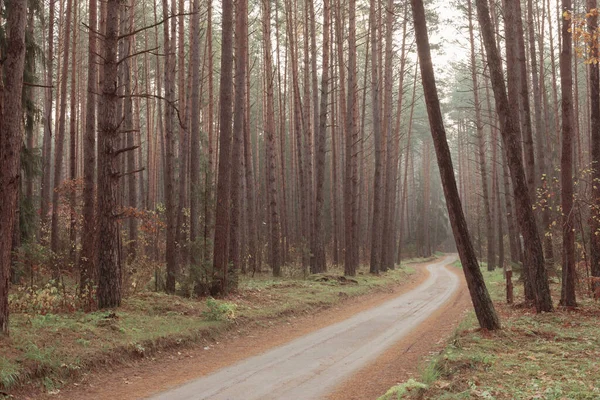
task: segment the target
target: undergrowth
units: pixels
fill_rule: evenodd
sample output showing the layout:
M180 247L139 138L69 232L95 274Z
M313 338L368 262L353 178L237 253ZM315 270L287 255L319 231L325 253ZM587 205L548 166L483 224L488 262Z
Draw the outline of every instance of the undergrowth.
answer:
M579 299L580 307L573 311L559 310L553 313L536 314L532 309L507 305L504 301L504 283L501 269L491 272L483 271L490 293L501 318L503 329L496 332L479 331L474 313L470 313L457 329L441 354L428 361L419 381L422 385L406 382L404 391L395 397L384 396L379 399L505 399L592 400L600 397L600 304L591 300ZM516 286L516 303L522 302L521 286ZM552 284L554 299L559 297L560 286Z
M0 394L32 383L46 393L57 393L64 384L74 380L83 373L100 365L115 365L133 359L152 356L156 351L213 340L223 331L244 323L255 323L259 325L292 315L310 312L333 305L344 299L387 288L405 281L407 276L415 271L411 266L404 267L375 276L363 270L353 278L351 284L336 280L321 281L293 276L276 279L267 274L258 274L253 278L241 277L238 291L223 299L204 298L194 299L141 290L126 297L121 307L115 310L84 313L71 305L73 300L59 288L48 286L12 293L11 336L0 341ZM329 276L343 274L340 269L328 271Z

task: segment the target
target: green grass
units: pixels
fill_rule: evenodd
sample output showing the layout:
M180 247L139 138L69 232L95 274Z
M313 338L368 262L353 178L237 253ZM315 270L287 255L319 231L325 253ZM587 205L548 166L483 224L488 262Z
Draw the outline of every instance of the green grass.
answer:
M491 272L483 271L491 295L502 321L503 329L496 332L479 331L474 313L470 313L458 328L442 353L429 362L420 381L427 387L407 391L399 398L440 399L572 399L591 400L600 398L600 304L586 299L580 300L580 309L573 311L559 310L553 313L535 314L532 309L509 306L504 303L504 283L501 270ZM515 286L516 302L522 301L521 286ZM558 298L560 287L552 284L554 299ZM431 379L432 373L428 370L433 370L435 379Z
M158 350L193 344L217 336L232 326L238 327L243 323L261 325L293 314L311 312L331 306L346 298L384 289L405 281L407 276L415 272L413 267L405 266L376 276L362 269L352 281L342 282L332 279L321 282L311 276L306 279L291 277L275 279L265 273L252 278L241 276L239 291L223 300L191 299L161 293L143 292L125 298L121 307L114 311L81 312L41 315L13 313L10 320L11 337L0 342L0 390L6 391L26 384L37 383L45 392L52 392L71 379L99 364L108 365L150 355ZM325 274L332 277L343 274L338 268Z

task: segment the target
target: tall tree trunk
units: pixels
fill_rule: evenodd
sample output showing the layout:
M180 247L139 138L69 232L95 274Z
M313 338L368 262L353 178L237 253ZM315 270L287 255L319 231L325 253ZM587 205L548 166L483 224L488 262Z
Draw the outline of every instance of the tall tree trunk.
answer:
M54 190L52 194L51 244L51 249L56 255L59 250L59 227L58 223L59 213L59 191L57 190L62 182L62 175L63 153L65 132L66 118L68 72L71 24L72 6L73 0L67 0L64 36L63 56L60 93L60 106L57 133L55 137L55 153L54 176ZM58 265L54 266L54 277L58 277Z
M560 305L567 307L576 307L575 282L576 278L575 259L575 238L573 192L573 127L574 126L572 60L571 20L563 17L562 24L562 47L560 55L561 92L562 110L562 143L561 166L561 194L563 241L562 285ZM562 0L563 10L571 10L572 4L571 0ZM596 17L590 17L589 21L590 31L595 33ZM588 8L595 8L595 0L588 0ZM590 99L592 107L598 104L598 97ZM592 50L595 54L598 50Z
M404 242L404 220L407 208L408 179L409 161L409 154L411 154L411 138L413 123L414 112L416 100L417 74L419 66L419 62L418 58L415 67L415 73L413 79L413 84L411 102L411 106L408 129L404 163L404 174L402 186L402 194L400 200L400 208L399 231L398 248L397 260L400 265L402 259L402 246ZM406 229L407 233L410 230Z
M411 0L418 53L421 61L421 73L425 98L429 120L449 215L454 235L473 304L480 326L485 329L495 330L500 328L500 322L484 282L470 238L457 187L449 147L447 141L435 80L432 63L424 9L422 0Z
M514 9L513 13L516 26L517 50L517 57L520 81L519 92L519 98L522 110L523 144L525 167L530 198L535 202L536 196L536 177L535 160L533 142L533 136L529 95L529 83L527 67L524 32L520 0L508 0Z
M321 95L319 119L319 126L315 136L316 154L316 197L314 227L314 237L311 252L314 256L311 266L311 273L318 273L326 271L325 240L325 222L324 218L325 164L326 142L328 108L329 82L329 62L330 52L329 45L330 29L329 0L324 0L323 9L323 47L322 64L321 87Z
M233 132L232 152L231 161L231 214L230 237L230 251L229 260L232 265L234 280L235 274L241 267L241 256L242 220L241 215L243 207L243 196L242 185L244 173L244 148L244 137L246 110L246 71L248 48L247 44L248 8L247 0L237 0L235 20L235 49L236 53L235 62L235 90Z
M9 311L8 296L13 230L15 222L20 181L20 151L22 143L22 94L26 47L25 40L27 1L23 0L12 0L6 16L5 32L6 44L6 54L1 54L3 61L0 71L2 79L0 81L0 134L0 188L0 224L3 228L3 233L0 237L0 336L9 334Z
M490 187L488 184L488 173L487 169L483 120L481 114L481 105L479 97L479 89L477 73L476 55L473 20L472 1L468 0L469 28L469 33L471 52L471 75L473 87L473 92L475 112L475 120L477 133L479 164L482 183L483 202L486 225L487 256L486 258L488 271L493 271L496 266L496 261L494 231L494 226L492 222L492 215L490 203Z
M528 37L530 49L533 95L535 115L535 130L536 134L535 143L538 166L538 175L537 180L542 179L541 184L548 185L548 180L546 168L546 153L544 149L544 141L546 132L542 109L542 96L539 78L537 61L539 55L541 61L543 58L536 51L536 43L533 14L533 0L527 0L528 30ZM553 251L552 236L544 234L543 244L545 253L545 259L548 264L552 264L554 256ZM544 207L542 211L542 221L543 233L549 228L551 221L550 211L548 207Z
M82 248L80 264L80 286L81 294L87 297L87 305L91 305L92 286L95 279L96 235L95 200L96 143L96 98L98 90L97 54L97 15L98 9L97 0L90 0L88 8L89 18L89 26L88 41L89 39L87 94L85 135L84 139L83 204Z
M104 46L101 53L104 57L101 100L99 106L98 193L98 259L98 285L97 292L99 308L108 308L120 306L122 293L122 275L121 264L120 233L117 217L117 212L120 174L118 168L118 154L119 133L117 79L118 72L117 53L119 29L119 20L120 0L107 0L106 7L106 16L103 42Z
M373 185L374 196L373 201L373 216L371 228L371 246L370 273L374 274L378 274L381 267L382 219L384 192L383 182L384 148L385 137L381 127L380 94L378 41L377 33L379 25L376 8L376 0L370 0L370 29L371 57L371 96L373 131L375 154L375 167Z
M233 5L233 0L222 0L222 34L221 57L221 68L219 106L220 147L219 153L217 195L213 264L213 281L212 293L224 295L229 291L228 273L230 216L231 196L231 159L232 137L233 47L233 30L234 26Z
M198 267L202 263L198 253L199 248L196 242L199 237L199 226L200 204L201 189L200 184L200 133L200 109L201 105L200 98L201 73L200 68L200 48L201 42L200 19L200 0L193 0L191 22L191 57L190 64L192 84L191 94L190 129L191 138L190 145L190 248L191 262L194 267Z
M386 15L386 39L385 62L385 94L384 117L387 141L386 146L387 155L385 177L385 197L383 223L382 254L382 270L394 269L395 265L396 233L397 233L396 224L397 215L396 210L399 155L400 135L400 124L402 116L404 81L406 62L405 52L407 32L407 19L404 19L403 26L400 65L400 71L396 118L396 127L392 131L393 113L393 59L394 5L393 0L389 0L385 9Z
M600 183L600 83L598 63L589 63L589 70L590 80L591 130L590 137L591 145L592 179L593 179L592 192L592 203L590 217L590 243L591 273L592 277L597 278L592 282L592 286L595 298L600 298ZM588 20L588 24L589 30L595 30L597 26L597 16L591 16ZM598 58L597 37L592 48L592 56ZM596 1L588 0L588 8L592 7L596 9Z
M164 114L165 120L165 157L164 188L166 223L166 291L173 294L175 290L177 267L176 226L176 215L175 190L176 186L175 169L175 132L174 128L175 76L175 37L172 33L173 28L169 29L170 24L174 26L176 18L169 18L169 15L174 15L174 0L171 0L171 13L169 13L169 0L163 0L164 36L165 69L164 74L164 88L166 101Z
M186 220L186 216L184 211L187 207L189 197L187 190L188 186L187 182L189 165L189 131L188 126L185 77L186 79L185 56L185 42L184 21L185 15L184 0L178 0L178 13L180 14L177 18L177 60L178 111L180 116L178 125L179 139L179 150L178 159L179 163L178 186L178 202L176 221L176 243L178 250L178 263L182 265L187 265L189 261L189 243L183 228ZM172 20L172 28L175 24L175 20ZM172 40L175 44L175 35Z
M507 72L507 92L509 103L509 109L511 114L518 122L520 129L517 130L517 136L519 143L519 149L520 155L524 153L521 145L523 132L526 128L525 113L519 88L522 87L522 77L519 65L519 53L517 21L518 18L517 13L516 0L507 0L505 3L505 20ZM525 299L528 301L533 301L535 296L533 285L528 271L532 268L529 256L529 252L525 252L523 259L523 275ZM528 185L527 187L530 201L533 203L535 200L533 189ZM517 205L517 219L518 217L518 204Z
M348 87L347 96L345 130L346 138L345 171L344 198L345 233L345 259L344 274L351 276L356 275L358 264L358 249L359 245L358 230L358 205L357 201L358 189L358 131L356 125L357 103L357 92L356 39L356 0L349 0L349 8L348 45L349 49L348 62L348 76L347 81Z
M122 130L126 136L126 146L129 150L126 155L126 162L128 175L127 180L128 191L127 196L127 205L134 209L138 207L137 178L137 173L132 172L136 170L135 151L137 148L135 141L135 128L133 120L133 104L131 78L131 73L132 69L129 57L128 59L122 61L122 66L124 73L124 88L125 92L124 105L123 126ZM135 259L136 255L138 236L138 228L137 218L131 217L127 220L128 226L128 240L127 253L128 261L131 262ZM134 1L127 1L123 8L122 22L125 26L120 28L126 35L135 29L133 25L134 19ZM126 51L120 58L128 57L134 52L133 47L133 36L128 36L123 39Z
M77 139L76 118L77 114L76 109L76 75L77 33L77 29L73 29L72 36L73 44L71 58L71 88L70 96L71 100L70 105L69 139L69 179L73 181L77 178ZM77 234L76 227L76 213L75 209L76 203L76 192L72 190L69 194L69 215L70 219L69 224L69 259L72 263L76 263ZM75 7L73 19L77 24L77 11L78 7Z
M532 208L532 201L529 195L521 157L521 150L518 142L519 126L514 115L510 111L500 56L494 40L493 28L491 22L487 0L476 0L478 17L486 51L492 85L496 102L496 108L499 115L500 126L512 179L515 199L517 203L518 220L520 224L525 246L528 250L529 266L529 276L535 289L535 304L537 312L552 311L553 307L549 287L541 242Z
M48 52L45 58L46 77L45 82L46 86L45 90L44 111L44 130L42 154L42 172L41 195L41 214L40 225L42 229L40 234L41 242L45 244L47 235L44 229L48 229L49 208L51 199L51 179L52 175L51 171L52 151L52 119L53 97L53 78L54 56L54 32L55 4L56 0L49 0L48 30Z
M281 273L280 236L280 223L277 202L278 197L277 193L276 178L277 174L276 170L277 166L274 111L274 73L271 46L271 5L269 0L262 0L263 14L263 32L265 64L266 114L265 128L266 134L266 148L267 164L266 168L267 180L267 188L268 210L270 217L270 230L269 234L270 250L270 255L269 260L274 276L279 277Z

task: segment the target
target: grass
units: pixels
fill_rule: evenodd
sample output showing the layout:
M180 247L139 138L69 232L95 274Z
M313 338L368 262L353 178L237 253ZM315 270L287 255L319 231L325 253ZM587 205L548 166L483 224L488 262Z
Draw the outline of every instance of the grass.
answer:
M291 277L275 279L267 274L241 278L238 292L223 300L205 299L191 299L153 292L143 292L125 298L120 309L88 313L50 314L43 315L12 313L10 323L11 336L6 339L0 338L0 392L34 383L50 393L78 375L99 365L111 365L150 355L159 350L198 343L217 336L232 326L255 323L261 325L292 314L310 312L329 307L347 298L385 289L405 281L407 276L415 272L414 267L404 267L374 276L362 270L350 281L342 282L334 278L341 274L340 270L329 271L327 275L310 277L303 279Z
M423 386L407 390L403 394L385 398L432 399L564 399L600 399L600 304L586 299L580 300L580 308L571 311L559 310L553 313L536 314L531 309L506 305L504 301L504 283L501 270L491 272L483 271L491 295L502 321L503 329L496 332L479 331L475 317L472 312L460 325L442 353L428 362L421 380ZM517 285L515 294L517 302L522 301L521 286ZM552 284L554 299L559 297L560 285Z

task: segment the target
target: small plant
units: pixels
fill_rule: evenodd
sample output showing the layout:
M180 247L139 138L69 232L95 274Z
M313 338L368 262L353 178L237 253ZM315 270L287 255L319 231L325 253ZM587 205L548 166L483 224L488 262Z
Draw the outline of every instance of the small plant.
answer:
M20 373L18 364L12 362L6 358L0 356L0 389L9 389L17 383L20 377Z
M410 391L415 390L427 389L429 387L425 384L417 381L412 378L401 384L395 386L391 388L382 396L377 399L380 400L387 400L402 399L403 395Z
M41 288L36 286L28 287L18 287L17 291L9 296L9 301L11 309L15 312L44 315L48 314L71 313L84 308L84 303L85 299L77 295L77 289L70 293L59 289L55 281L51 281Z
M206 301L206 305L208 310L203 312L202 314L205 319L209 321L223 321L234 320L235 318L236 305L233 303L222 301L217 300L209 296Z

